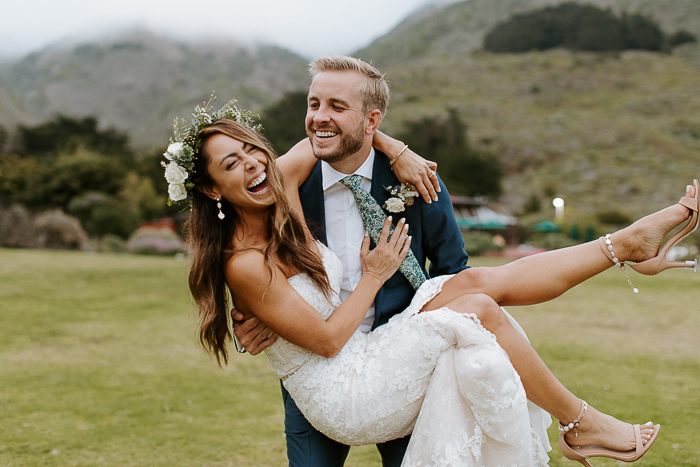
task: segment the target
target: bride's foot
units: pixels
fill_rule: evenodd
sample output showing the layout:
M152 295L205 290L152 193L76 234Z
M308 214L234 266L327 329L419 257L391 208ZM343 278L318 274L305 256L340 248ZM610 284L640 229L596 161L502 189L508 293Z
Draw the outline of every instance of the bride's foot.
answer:
M618 451L624 452L636 449L636 436L633 426L601 412L589 406L584 417L582 417L576 430L572 429L565 433L564 439L571 446L601 446ZM654 435L654 426L650 422L640 426L641 438L644 446Z
M640 219L628 227L612 234L610 238L615 249L615 254L620 261L628 261L639 263L657 256L664 237L672 230L686 220L693 214L691 210L681 204L676 204ZM695 196L695 187L690 185L685 197L691 198Z

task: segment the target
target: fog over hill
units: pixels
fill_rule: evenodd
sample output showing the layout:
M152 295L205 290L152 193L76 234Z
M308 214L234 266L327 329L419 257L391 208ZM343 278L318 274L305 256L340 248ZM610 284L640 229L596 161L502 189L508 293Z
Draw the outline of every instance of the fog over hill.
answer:
M305 59L280 47L243 45L232 42L180 43L137 30L104 40L72 45L56 45L14 61L0 63L0 125L11 131L19 123L31 124L43 121L58 112L73 116L94 115L102 126L111 126L128 131L137 147L151 145L168 135L171 120L175 114L188 117L194 104L206 99L213 89L221 99L237 98L241 106L256 110L276 100L289 90L304 89L308 84ZM413 64L418 60L443 54L450 56L467 54L480 47L483 36L493 25L514 13L562 2L558 0L467 0L459 2L436 2L411 15L391 32L354 54L379 66ZM668 32L683 28L700 35L700 3L696 0L579 0L620 11L639 11L656 18Z
M206 99L214 89L221 102L235 96L243 107L255 110L274 101L290 90L302 88L308 85L307 62L294 53L272 46L244 46L231 42L188 44L174 42L139 31L108 41L58 47L51 47L0 67L0 125L12 130L17 123L31 124L45 120L55 113L77 116L95 115L103 126L111 126L128 131L137 146L149 146L169 135L170 126L175 115L188 118L194 105Z

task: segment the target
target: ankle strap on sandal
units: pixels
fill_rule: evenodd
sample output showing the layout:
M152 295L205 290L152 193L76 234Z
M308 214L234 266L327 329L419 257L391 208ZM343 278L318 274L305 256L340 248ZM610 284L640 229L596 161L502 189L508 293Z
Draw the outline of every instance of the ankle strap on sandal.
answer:
M614 254L612 242L611 238L611 234L606 234L605 236L599 238L599 244L604 253L613 264L618 266L622 270L626 277L628 282L632 289L634 293L638 293L640 291L632 283L626 270L624 261L620 261Z
M582 403L581 409L577 418L576 418L570 423L566 425L562 424L560 420L559 422L558 429L560 433L564 434L574 428L575 435L577 438L577 428L580 424L580 420L582 419L586 412L588 408L588 404L585 400L581 400L581 405Z

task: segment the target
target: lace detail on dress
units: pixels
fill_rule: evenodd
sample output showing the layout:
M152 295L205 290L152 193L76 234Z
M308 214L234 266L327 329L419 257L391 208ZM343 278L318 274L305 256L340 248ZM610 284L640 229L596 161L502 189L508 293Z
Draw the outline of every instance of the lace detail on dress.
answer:
M323 293L304 272L288 278L288 282L299 294L305 301L320 313L325 321L340 304L339 294L342 277L342 263L323 243L317 242L321 255L324 267L328 276L332 293L330 302ZM309 360L314 354L281 338L279 338L274 344L265 350L266 354L277 374L283 381Z
M448 277L440 277L428 281L419 289L409 307L386 324L369 333L355 332L348 342L334 358L326 359L280 339L265 352L299 408L310 423L328 436L344 444L357 445L383 442L413 433L404 462L406 466L448 465L471 466L516 466L546 465L545 448L531 426L524 389L506 354L496 342L495 337L481 326L475 315L464 315L445 308L418 314L420 308L437 294ZM340 303L337 294L329 302L304 274L289 278L289 284L326 319ZM342 272L340 261L325 246L319 245L332 288L338 291Z

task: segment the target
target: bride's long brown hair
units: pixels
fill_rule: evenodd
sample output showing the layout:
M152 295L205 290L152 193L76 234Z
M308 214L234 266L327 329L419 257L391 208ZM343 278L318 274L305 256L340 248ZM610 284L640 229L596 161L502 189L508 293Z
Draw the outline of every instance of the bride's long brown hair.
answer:
M208 172L209 157L204 150L209 137L215 134L222 134L260 149L267 157L267 184L276 201L269 209L269 242L263 252L266 265L271 275L275 259L297 271L307 273L311 279L327 296L330 292L330 285L322 263L316 254L309 248L306 233L303 224L291 210L284 189L282 175L276 167L274 152L265 138L235 121L222 119L199 131L195 147L199 148L191 181L196 185L193 191L192 208L186 229L192 264L189 276L189 287L199 311L200 325L200 341L205 350L216 357L218 363L228 363L228 354L226 344L232 337L229 321L230 306L225 278L226 266L234 253L232 242L239 220L233 205L221 198L222 209L226 217L221 221L217 216L218 212L217 203L196 188L210 188L214 183Z

